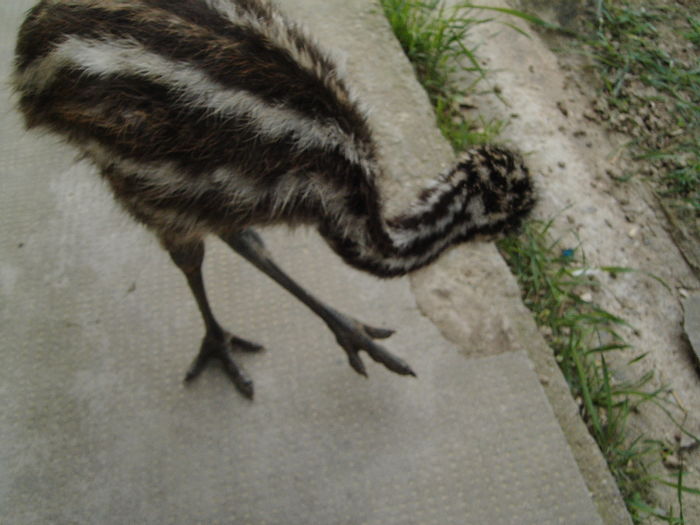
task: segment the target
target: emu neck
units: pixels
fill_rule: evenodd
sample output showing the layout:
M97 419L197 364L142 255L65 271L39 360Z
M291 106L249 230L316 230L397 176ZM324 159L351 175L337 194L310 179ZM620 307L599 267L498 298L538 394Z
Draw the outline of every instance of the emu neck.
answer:
M405 213L387 220L379 214L380 205L372 206L368 214L359 216L350 213L340 216L324 218L319 229L330 245L348 264L382 277L399 276L415 270L429 263L449 246L463 236L462 218L467 199L465 187L450 187L444 185L416 203Z
M482 146L464 154L459 163L450 171L440 176L424 190L413 205L404 213L388 219L382 217L380 200L375 189L366 190L363 198L371 200L358 208L369 210L364 214L347 214L324 217L319 229L330 245L348 264L382 277L398 276L414 271L432 262L449 246L472 239L478 236L490 238L495 234L516 227L522 218L532 207L534 202L529 174L520 157L507 150L493 146Z

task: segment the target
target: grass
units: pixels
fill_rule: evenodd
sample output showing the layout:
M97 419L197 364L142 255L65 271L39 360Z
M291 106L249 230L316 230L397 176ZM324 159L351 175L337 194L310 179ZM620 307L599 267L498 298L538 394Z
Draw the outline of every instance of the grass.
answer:
M489 142L501 131L502 123L495 121L472 121L466 117L462 107L465 96L474 90L485 74L476 57L475 49L466 47L465 38L470 28L488 21L470 16L470 10L462 8L448 9L440 0L427 0L423 2L412 0L381 0L383 9L399 42L410 61L421 84L425 89L435 110L438 126L447 140L459 151L473 144ZM472 80L468 86L463 85L465 73L471 74ZM458 72L462 81L455 80Z
M654 374L649 372L632 381L619 381L610 364L612 356L630 349L618 331L627 323L587 300L587 291L599 286L594 273L603 271L613 275L632 271L626 268L589 269L580 248L564 248L551 235L553 222L532 222L525 225L522 235L502 240L498 246L520 283L524 300L547 339L580 409L580 414L599 446L618 484L635 524L652 517L674 525L683 525L683 494L700 495L700 491L685 485L682 461L674 479L659 478L650 474L648 466L676 452L677 445L633 434L629 424L630 416L644 404L653 404L665 412L681 432L687 432L675 418L664 389L648 389ZM460 102L474 90L487 73L480 67L475 49L465 48L464 39L473 26L488 21L472 17L468 5L448 11L439 0L381 0L386 16L436 110L438 126L457 152L474 144L493 141L504 125L499 122L473 122L464 117ZM601 58L606 93L612 104L622 112L634 110L636 102L624 87L631 77L654 65L642 78L661 92L681 110L675 124L684 130L698 128L697 98L700 82L694 83L698 71L689 71L675 63L655 46L635 47L648 36L656 35L655 14L642 11L613 11L604 0L596 0L599 26L594 48ZM697 207L698 160L697 140L684 136L670 141L665 149L641 150L641 154L678 162L682 153L689 161L670 170L666 183L668 191L677 191L692 207ZM677 492L677 506L661 510L653 503L652 488L656 486L672 486ZM700 21L689 16L690 29L686 36L694 46L700 42ZM464 87L454 78L464 65L475 81ZM500 10L542 26L546 24L530 16L510 10ZM614 40L629 31L633 27L635 36L623 46ZM629 364L643 360L644 356L637 356Z
M596 0L596 20L591 35L582 39L590 49L598 69L602 84L602 93L612 110L622 116L612 126L639 137L631 146L635 156L654 165L658 174L656 183L660 193L685 208L684 218L694 222L700 212L700 58L700 6L669 6L650 0L642 5L625 0Z
M683 493L700 494L697 490L683 485L683 468L679 468L676 480L660 479L649 474L649 465L676 452L673 444L634 434L629 425L629 417L644 404L653 404L662 410L675 422L673 401L669 401L665 388L649 389L654 373L648 372L633 381L619 380L610 362L613 353L630 349L618 331L627 323L589 301L586 293L601 286L596 276L605 272L614 275L630 272L628 268L590 268L579 248L564 248L551 235L553 221L544 222L530 221L519 236L507 238L499 242L499 248L519 281L525 304L533 313L551 348L574 397L578 402L580 415L600 448L617 483L635 523L640 523L652 516L665 522L679 525L683 523ZM659 509L653 503L652 488L655 484L672 485L680 494L677 508ZM628 365L644 360L642 355L629 360ZM619 368L621 353L614 361ZM685 431L678 422L678 429Z

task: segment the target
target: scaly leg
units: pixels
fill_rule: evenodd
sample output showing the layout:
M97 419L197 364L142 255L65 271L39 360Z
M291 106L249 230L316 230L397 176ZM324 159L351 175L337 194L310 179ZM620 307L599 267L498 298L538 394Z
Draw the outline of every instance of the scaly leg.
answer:
M199 241L185 245L166 245L173 261L182 270L186 277L191 290L196 300L204 321L206 332L198 354L186 375L185 380L189 382L200 374L209 360L216 359L220 361L225 371L238 390L246 397L252 398L254 391L252 381L241 367L236 364L231 354L231 350L256 351L262 349L260 345L247 341L236 336L223 329L213 315L206 294L202 277L201 266L204 256L204 243Z
M398 374L415 376L409 365L399 358L391 354L371 339L384 339L393 334L393 331L366 325L327 306L308 293L288 276L278 267L265 247L260 237L251 229L223 236L223 240L235 251L282 286L300 300L323 320L334 333L338 342L347 354L350 365L358 373L366 376L367 372L359 354L360 349L366 351L370 357Z

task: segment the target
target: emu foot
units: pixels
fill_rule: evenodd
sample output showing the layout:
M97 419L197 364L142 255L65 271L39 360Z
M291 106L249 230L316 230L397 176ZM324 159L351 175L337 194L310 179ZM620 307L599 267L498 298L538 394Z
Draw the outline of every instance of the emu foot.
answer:
M239 338L226 331L222 331L221 335L217 334L207 333L202 342L199 353L193 362L185 377L185 381L189 382L196 378L204 369L209 361L213 359L220 362L223 369L238 391L246 397L252 400L254 393L253 382L242 367L235 362L231 353L236 350L248 352L255 352L264 349L261 345Z
M363 350L375 361L382 364L388 369L398 374L417 376L406 362L390 353L380 345L374 342L373 339L384 339L390 337L395 331L366 325L352 318L331 309L331 316L326 322L335 335L337 341L347 354L350 366L360 375L367 376L367 372L364 364L359 355L359 351Z

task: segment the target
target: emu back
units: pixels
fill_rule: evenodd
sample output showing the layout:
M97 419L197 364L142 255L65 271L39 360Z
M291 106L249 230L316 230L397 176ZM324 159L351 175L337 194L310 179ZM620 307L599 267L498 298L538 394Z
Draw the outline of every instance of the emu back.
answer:
M263 1L192 0L174 3L168 0L46 0L33 9L22 28L17 47L15 85L20 94L20 106L29 127L43 126L61 134L96 163L111 185L117 198L140 220L162 232L177 236L210 230L233 229L255 223L308 220L319 213L318 193L327 185L347 185L362 189L367 175L360 164L373 162L372 140L363 116L355 107L334 65L294 26Z

